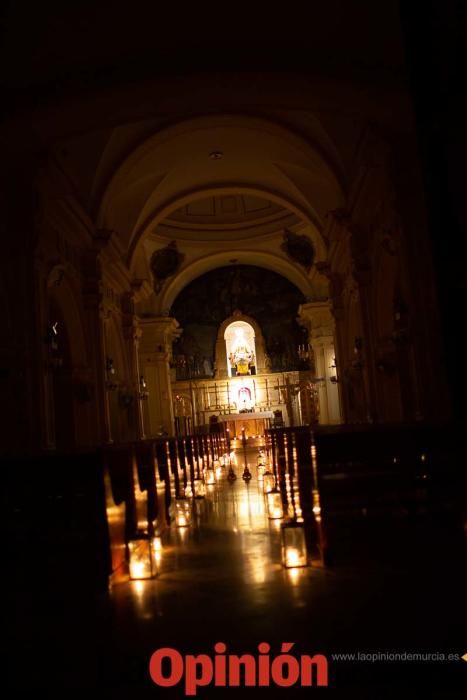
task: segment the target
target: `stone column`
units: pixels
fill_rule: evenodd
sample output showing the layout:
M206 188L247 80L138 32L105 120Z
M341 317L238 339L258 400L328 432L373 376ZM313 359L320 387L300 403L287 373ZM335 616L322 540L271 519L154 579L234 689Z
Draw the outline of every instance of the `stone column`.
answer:
M142 333L139 349L139 366L146 379L149 396L147 401L149 425L147 431L149 435L156 435L162 429L170 435L174 436L174 417L171 386L170 369L170 361L172 357L172 341L180 335L181 331L176 320L168 317L141 318L140 325Z
M107 386L106 363L107 352L106 327L110 317L111 311L105 304L102 283L102 274L98 251L91 249L83 254L82 263L83 285L84 318L86 329L86 334L89 340L90 363L95 383L95 392L93 397L95 421L95 431L92 439L95 444L109 443L113 441L111 430L109 400Z
M55 436L52 369L49 365L49 352L44 340L49 321L47 291L48 281L45 274L45 262L37 252L34 261L34 274L36 314L36 336L40 341L36 355L37 366L40 379L38 389L39 401L37 413L40 424L40 448L46 450L55 449Z
M358 285L363 334L363 356L365 361L363 370L366 374L368 385L367 418L370 423L376 422L378 418L378 381L376 374L373 322L371 303L372 293L372 274L371 265L368 255L369 244L368 237L355 227L353 227L351 240L353 275Z
M222 337L218 337L216 341L214 362L215 364L215 373L214 375L216 379L224 379L228 378L227 360L226 343L222 333Z
M310 302L300 306L299 315L300 322L309 330L309 342L314 352L316 377L324 379L318 386L320 413L320 424L341 423L341 416L339 392L337 384L331 381L331 377L336 376L336 370L332 367L335 356L335 325L330 306L328 302Z
M139 321L135 314L135 296L133 292L127 292L122 297L122 303L123 315L122 319L124 336L128 347L129 367L130 375L129 379L134 396L134 410L133 419L135 422L135 430L136 438L142 440L146 437L144 413L144 404L146 400L141 380L144 375L140 370L139 346L141 341L142 331Z

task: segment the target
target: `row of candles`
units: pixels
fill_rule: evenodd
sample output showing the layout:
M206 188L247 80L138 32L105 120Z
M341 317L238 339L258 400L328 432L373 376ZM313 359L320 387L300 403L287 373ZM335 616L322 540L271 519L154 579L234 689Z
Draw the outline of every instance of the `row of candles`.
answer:
M304 524L301 514L287 512L290 518L281 524L281 541L282 563L285 568L295 568L309 566ZM263 491L266 498L268 518L272 520L279 520L285 517L282 494L277 487L275 474L267 467L264 453L260 449L257 461L258 483L263 485ZM290 504L290 491L287 500Z
M192 503L190 498L204 498L206 494L206 487L213 487L223 476L224 468L228 467L227 479L232 482L236 477L233 467L235 460L235 452L226 452L210 463L204 458L200 457L198 463L200 468L199 477L183 487L179 485L179 492L174 501L174 525L179 528L186 528L191 525L192 515ZM290 475L286 474L286 494L288 505L288 519L281 523L281 539L282 563L285 568L296 568L309 565L305 533L305 529L300 507L295 501L294 487ZM130 542L128 547L130 579L140 579L155 578L162 551L161 538L156 536L142 535ZM280 520L285 517L282 493L277 487L276 476L269 468L264 451L260 449L257 460L257 479L266 499L268 519ZM179 478L186 478L185 470L178 463ZM245 478L245 473L249 471L245 463L244 479L247 484L250 478Z
M233 454L225 454L219 459L209 463L206 458L199 458L198 465L204 475L194 479L191 485L183 486L179 484L178 494L175 494L174 505L174 520L176 527L185 528L191 526L192 514L192 504L189 498L204 498L206 494L206 486L213 486L222 474L222 468L228 461L229 466L234 458ZM156 577L162 554L162 544L160 536L147 533L138 533L138 537L129 541L128 546L129 576L130 580L152 579ZM186 474L178 462L177 466L179 478L185 478Z

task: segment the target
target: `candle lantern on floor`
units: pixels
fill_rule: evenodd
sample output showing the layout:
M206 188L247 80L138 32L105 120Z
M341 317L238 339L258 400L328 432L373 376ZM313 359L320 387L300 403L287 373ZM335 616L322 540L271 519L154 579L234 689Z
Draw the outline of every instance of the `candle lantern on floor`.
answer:
M304 524L296 521L291 521L282 524L281 529L282 551L282 563L285 568L292 568L308 566L308 558L306 544Z
M208 467L205 472L205 482L207 486L214 485L216 482L216 472L212 467Z
M184 499L177 499L175 502L175 523L177 527L188 527L191 522L191 506L189 500L182 498Z
M204 498L206 494L205 483L203 479L199 479L195 478L193 482L194 490L194 497L197 498Z
M281 519L283 516L283 512L282 497L280 491L276 489L272 489L267 495L267 499L268 519Z
M152 579L156 577L157 573L156 558L154 548L153 538L146 534L138 534L138 536L128 542L129 576L131 580Z
M235 481L237 478L237 477L232 466L230 464L228 473L227 478L228 481L231 482Z
M161 559L162 553L162 543L160 535L155 535L152 540L155 559L156 560L156 564L159 564Z
M274 474L268 470L264 472L263 481L263 489L265 494L267 494L272 491L275 487L276 486L276 482Z

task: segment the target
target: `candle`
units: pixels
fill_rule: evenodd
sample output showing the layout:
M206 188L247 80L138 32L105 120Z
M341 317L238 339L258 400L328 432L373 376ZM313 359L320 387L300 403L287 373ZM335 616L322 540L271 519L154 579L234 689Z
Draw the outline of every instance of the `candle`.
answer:
M269 395L268 384L268 380L266 377L265 381L266 395L267 405L269 408Z

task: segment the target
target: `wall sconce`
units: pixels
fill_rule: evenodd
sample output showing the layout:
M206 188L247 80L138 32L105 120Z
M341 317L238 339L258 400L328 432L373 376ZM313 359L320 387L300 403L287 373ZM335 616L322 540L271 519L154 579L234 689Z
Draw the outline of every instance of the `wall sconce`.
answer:
M176 526L181 528L190 526L191 522L191 508L190 503L186 498L175 499L175 522Z
M361 337L355 337L354 346L353 353L354 351L354 358L351 363L352 367L359 370L363 368L362 357L362 352L363 342Z
M105 366L107 378L106 385L107 390L111 391L115 391L118 387L118 383L117 383L112 379L116 376L116 371L114 365L113 360L110 356L106 358Z
M306 544L304 524L293 520L292 521L281 524L282 561L284 568L290 568L303 567L308 566L308 560Z
M331 365L329 365L329 369L335 370L333 375L329 377L330 382L334 384L339 382L339 380L337 376L337 371L336 358L334 357Z
M55 322L50 322L47 327L45 339L44 343L45 342L48 347L50 351L58 351L58 321Z
M148 535L139 534L137 538L128 541L129 575L131 580L151 579L156 578L157 572L155 549L153 538Z
M283 516L283 510L282 497L280 491L276 489L272 489L267 495L267 501L268 519L281 519Z
M63 357L59 355L58 336L59 333L58 328L59 323L56 321L48 324L44 341L48 349L48 358L47 363L49 368L55 370L60 369L64 363Z
M143 375L141 375L139 381L139 399L142 400L147 400L149 395L149 393L147 389L147 385L145 379Z

